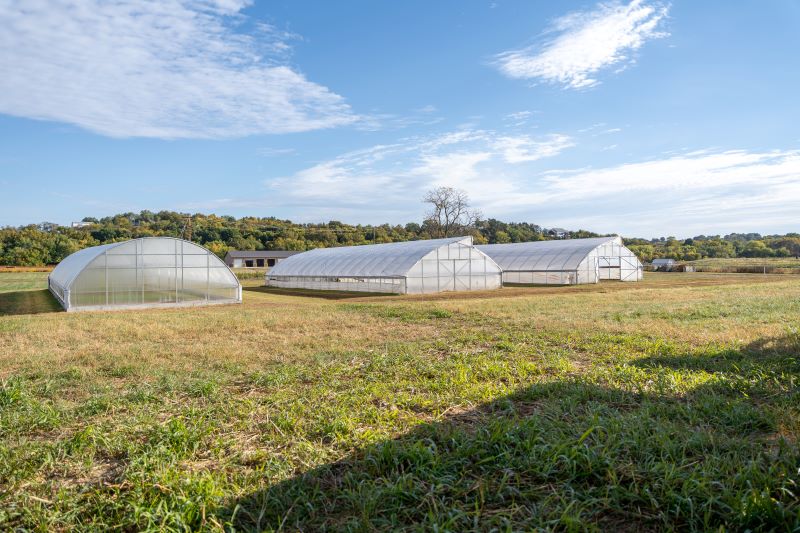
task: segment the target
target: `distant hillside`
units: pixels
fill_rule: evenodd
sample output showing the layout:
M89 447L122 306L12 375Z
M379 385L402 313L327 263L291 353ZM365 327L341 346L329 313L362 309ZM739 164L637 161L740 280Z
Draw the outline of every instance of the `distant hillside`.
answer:
M227 216L143 211L139 213L126 213L100 219L85 218L91 225L79 228L65 227L50 223L0 229L0 265L17 266L34 266L57 263L70 254L85 247L134 238L165 235L185 238L200 243L222 257L229 249L268 249L307 250L313 248L390 242L439 237L433 227L426 222L392 226L388 224L377 226L351 225L336 221L318 224L299 224L271 217L265 218L247 217L238 219ZM762 236L758 234L735 234L723 236L700 236L682 241L673 238L649 239L626 238L625 242L645 261L660 257L671 257L682 260L692 260L710 257L788 257L800 255L800 235L795 233L782 236ZM524 242L551 238L547 229L531 223L510 223L489 219L463 229L463 233L471 234L478 243ZM568 231L571 238L593 237L599 234L583 230Z

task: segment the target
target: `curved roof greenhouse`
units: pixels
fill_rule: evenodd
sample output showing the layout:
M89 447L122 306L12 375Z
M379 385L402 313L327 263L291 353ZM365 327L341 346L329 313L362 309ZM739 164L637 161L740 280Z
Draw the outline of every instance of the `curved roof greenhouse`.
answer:
M518 243L481 245L475 246L493 259L503 268L503 282L514 284L572 284L595 283L605 279L612 279L624 281L638 281L642 279L642 265L634 253L624 246L619 236L595 238L540 241Z
M353 291L397 293L423 293L492 289L501 286L501 271L497 264L473 246L471 236L450 238L357 246L316 249L284 259L267 273L267 284L276 287Z
M48 278L49 289L67 311L140 307L201 305L223 303L238 303L242 302L241 285L233 272L215 255L199 245L180 239L165 237L153 237L108 244L84 249L69 256L56 266Z

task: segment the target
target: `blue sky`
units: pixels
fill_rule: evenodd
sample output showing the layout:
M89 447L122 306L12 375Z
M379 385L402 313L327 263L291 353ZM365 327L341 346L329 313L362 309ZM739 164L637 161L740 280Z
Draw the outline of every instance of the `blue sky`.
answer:
M59 222L145 209L282 217L304 222L401 223L423 219L423 192L439 184L464 188L486 217L646 237L755 231L767 234L800 230L800 108L796 99L800 82L800 2L657 1L593 2L474 1L341 2L208 0L204 2L54 1L0 5L0 225Z

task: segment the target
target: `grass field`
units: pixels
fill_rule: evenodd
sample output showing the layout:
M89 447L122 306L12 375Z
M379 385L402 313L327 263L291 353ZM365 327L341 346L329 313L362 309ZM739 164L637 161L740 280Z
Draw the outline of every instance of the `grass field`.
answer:
M796 268L800 267L800 259L792 257L784 258L709 258L690 261L687 263L691 264L707 266L737 266L766 265L775 267Z
M751 272L756 273L764 270L768 273L791 274L800 274L800 259L791 257L787 258L709 258L686 262L687 264L694 265L699 272Z
M243 306L71 314L57 312L40 273L0 274L0 529L65 530L436 530L440 531L557 529L562 530L800 530L798 491L800 407L800 277L781 276L648 273L641 284L604 283L597 286L504 289L496 292L422 297L325 297L247 287Z
M232 270L240 280L244 281L247 280L259 280L262 282L264 281L266 273L269 270L265 268L233 268Z

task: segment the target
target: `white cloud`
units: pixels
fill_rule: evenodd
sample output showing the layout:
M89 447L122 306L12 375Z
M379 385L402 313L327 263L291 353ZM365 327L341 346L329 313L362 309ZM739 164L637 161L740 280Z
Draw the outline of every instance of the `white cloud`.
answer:
M733 187L751 187L757 190L775 186L780 184L800 182L800 151L749 152L740 150L717 152L694 152L665 159L626 164L607 168L550 175L545 179L551 197L560 196L573 198L602 196L623 193L629 194L636 191L678 191L691 194L700 190L725 189Z
M800 150L782 150L755 152L737 151L697 151L656 160L624 164L604 168L548 172L540 179L537 192L506 198L507 211L537 212L568 227L583 227L605 232L621 232L629 235L656 236L672 233L688 236L704 233L725 233L733 231L797 231L797 214L800 203Z
M566 135L558 134L552 134L536 139L526 136L510 136L500 137L495 141L494 146L502 152L506 161L510 163L518 163L538 160L544 158L553 156L570 147L574 146L572 139Z
M420 164L412 170L412 174L425 178L432 185L457 187L468 189L470 184L480 177L479 165L490 160L493 154L485 151L459 151L450 153L431 155L424 155Z
M634 0L627 4L616 2L599 4L594 11L572 13L555 20L542 43L521 49L507 51L495 56L495 65L506 76L518 79L534 79L574 89L587 88L598 84L597 73L616 64L618 71L630 63L632 53L639 49L646 41L667 35L659 28L668 11L667 6L644 0Z
M258 150L258 154L264 157L277 157L291 155L297 152L294 148L278 148L266 147Z
M655 160L576 170L544 170L536 158L513 155L521 140L485 130L469 130L425 138L416 138L346 154L268 183L271 191L280 195L281 201L312 214L315 221L323 211L335 218L354 217L355 221L382 221L393 215L395 223L415 219L423 209L418 199L433 185L451 185L467 190L475 205L488 216L508 220L526 220L549 226L559 226L650 237L672 233L680 236L737 231L796 231L797 210L800 205L800 151L785 150L767 151L692 151Z
M60 1L28 0L23 3L1 2L0 10L0 113L73 124L94 132L115 137L199 138L223 138L255 134L296 132L333 127L358 121L342 97L312 81L285 63L293 35L266 24L255 24L255 29L247 33L240 31L247 19L240 11L250 2L239 0L208 0L204 2L165 0L156 2L84 0Z
M525 111L514 112L506 115L506 118L512 121L521 121L527 119L533 115L532 111L525 110Z
M448 185L464 189L478 202L500 201L519 188L506 167L556 155L572 145L570 138L564 135L555 134L539 138L502 136L493 131L469 129L445 133L433 136L408 138L389 145L379 145L363 150L347 153L284 177L266 182L271 191L282 196L290 203L310 207L341 205L349 207L357 205L371 214L377 198L387 208L405 209L433 185Z
M407 128L413 126L429 126L442 122L444 118L435 114L437 110L434 106L426 106L422 108L413 110L409 113L404 115L400 115L389 113L374 113L365 115L361 115L355 125L359 130L366 131L376 131L395 130Z

